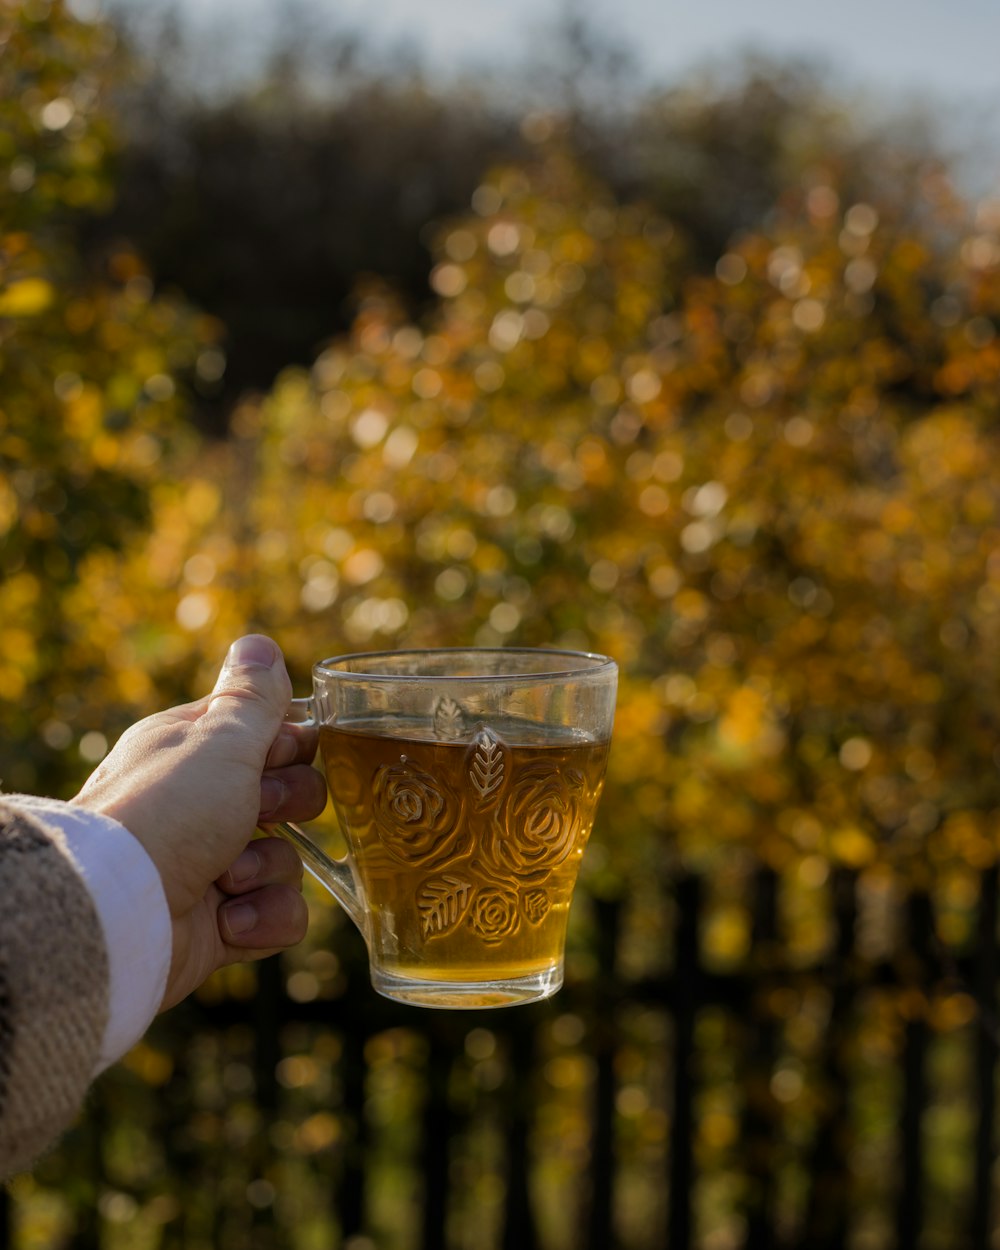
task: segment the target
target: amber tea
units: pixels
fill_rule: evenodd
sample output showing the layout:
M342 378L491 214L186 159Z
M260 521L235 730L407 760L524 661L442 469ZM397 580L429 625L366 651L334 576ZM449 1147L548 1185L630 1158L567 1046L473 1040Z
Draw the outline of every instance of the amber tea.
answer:
M501 987L491 990L482 985L552 975L548 993L559 987L568 912L584 847L590 834L605 772L609 743L590 741L565 728L555 737L548 727L542 741L536 728L513 723L479 727L464 741L439 740L433 722L388 726L385 717L321 728L321 749L332 799L350 846L371 929L370 941L381 953L383 975L412 1001L445 1006L448 988L427 989L428 983L466 984L484 1005L505 1000Z
M547 997L561 986L568 914L579 865L594 820L612 734L618 667L608 656L550 648L474 647L400 650L331 657L312 666L313 695L293 700L288 719L317 726L329 787L347 843L347 854L333 857L309 832L288 823L273 826L294 843L308 872L337 899L367 944L372 987L379 993L401 1002L424 1007L477 1008L529 1003Z

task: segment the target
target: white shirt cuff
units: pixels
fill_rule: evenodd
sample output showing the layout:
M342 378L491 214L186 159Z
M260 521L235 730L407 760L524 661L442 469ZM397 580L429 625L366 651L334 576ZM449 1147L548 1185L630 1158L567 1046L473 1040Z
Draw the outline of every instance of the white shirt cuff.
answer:
M126 828L112 818L57 800L31 796L17 796L17 803L38 811L46 822L59 828L90 892L102 926L109 964L109 1013L99 1055L94 1071L95 1076L117 1061L142 1037L159 1010L165 991L172 953L172 925L159 873L142 845Z

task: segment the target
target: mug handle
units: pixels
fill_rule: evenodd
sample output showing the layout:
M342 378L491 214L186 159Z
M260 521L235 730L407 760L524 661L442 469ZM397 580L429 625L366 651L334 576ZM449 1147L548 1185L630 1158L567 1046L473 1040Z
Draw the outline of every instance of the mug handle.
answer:
M306 870L336 899L348 916L367 940L367 916L349 858L335 859L318 847L302 828L290 822L278 821L259 825L262 831L269 834L276 832L288 840L296 849ZM317 724L310 698L294 698L285 718L286 722L313 726Z

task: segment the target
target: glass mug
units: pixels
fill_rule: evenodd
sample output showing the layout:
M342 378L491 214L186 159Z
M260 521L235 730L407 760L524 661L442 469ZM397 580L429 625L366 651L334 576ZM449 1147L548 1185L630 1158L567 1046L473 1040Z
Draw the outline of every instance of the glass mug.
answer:
M320 752L334 808L349 851L343 859L332 858L296 825L269 825L293 841L310 873L333 894L361 932L368 946L372 986L385 997L424 1007L484 1009L547 998L562 985L565 938L570 902L602 788L611 738L618 668L607 656L548 649L446 649L346 655L321 661L313 667L313 696L294 700L289 719L319 726Z

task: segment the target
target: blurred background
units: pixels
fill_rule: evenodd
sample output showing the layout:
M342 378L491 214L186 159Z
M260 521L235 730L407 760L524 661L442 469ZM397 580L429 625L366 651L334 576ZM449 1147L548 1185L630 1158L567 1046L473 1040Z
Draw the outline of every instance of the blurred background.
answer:
M960 1249L1000 1246L994 1182L1000 677L1000 206L996 8L980 0L953 3L675 4L275 3L1 0L0 32L0 776L6 789L69 796L134 718L208 690L231 639L256 628L280 641L301 694L315 658L400 644L555 644L613 654L623 673L608 784L573 911L566 988L551 1002L510 1012L422 1013L375 999L359 936L310 885L311 937L287 956L220 974L100 1080L77 1129L2 1201L0 1246L398 1250Z

